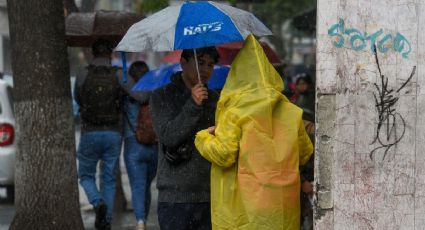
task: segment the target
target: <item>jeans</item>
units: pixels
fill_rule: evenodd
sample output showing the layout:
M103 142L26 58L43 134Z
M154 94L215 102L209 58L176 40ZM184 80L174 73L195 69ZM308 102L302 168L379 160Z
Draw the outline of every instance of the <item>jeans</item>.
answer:
M146 222L150 207L151 197L150 185L156 174L158 153L158 146L156 145L149 146L141 144L137 141L135 136L125 137L124 146L124 158L131 188L133 209L137 221L142 220Z
M102 201L107 205L107 219L111 222L116 186L116 169L121 149L122 138L120 132L107 131L95 131L91 132L83 132L80 138L80 142L77 153L78 161L78 174L81 186L82 186L87 196L90 203L95 207ZM100 192L96 185L96 170L98 161L102 161L101 169Z
M211 230L212 228L210 209L210 203L176 203L158 202L158 217L160 228L162 230Z

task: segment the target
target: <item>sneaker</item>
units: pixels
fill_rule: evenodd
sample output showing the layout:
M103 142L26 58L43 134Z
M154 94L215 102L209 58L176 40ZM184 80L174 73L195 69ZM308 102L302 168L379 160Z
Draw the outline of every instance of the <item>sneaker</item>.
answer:
M137 226L136 230L145 230L146 229L145 224L143 220L139 220L137 224Z
M101 202L95 207L95 212L96 216L95 221L95 229L100 230L104 230L108 229L108 225L110 230L110 225L106 219L107 207L105 203Z

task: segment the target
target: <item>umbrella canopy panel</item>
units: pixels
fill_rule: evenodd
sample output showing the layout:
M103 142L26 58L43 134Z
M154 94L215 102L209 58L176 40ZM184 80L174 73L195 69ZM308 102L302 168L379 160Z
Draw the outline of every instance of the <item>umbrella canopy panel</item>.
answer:
M171 82L171 78L173 74L177 72L182 70L180 64L175 64L173 65L165 66L161 68L147 72L135 85L132 90L136 92L151 91L163 86ZM211 89L222 89L225 83L228 74L230 70L230 68L226 66L219 65L215 65L214 70L210 79L208 82L208 87Z
M85 47L89 47L95 41L100 38L110 40L115 47L130 27L130 26L144 18L144 15L129 12L113 11L96 11L98 12L80 13L72 13L66 17L66 37L68 46Z

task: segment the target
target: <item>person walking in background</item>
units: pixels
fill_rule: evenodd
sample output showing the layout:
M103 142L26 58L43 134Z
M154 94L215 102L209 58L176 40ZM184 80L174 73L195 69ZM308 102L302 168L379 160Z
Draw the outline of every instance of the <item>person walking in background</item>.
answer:
M207 88L206 84L212 75L214 66L218 61L219 55L214 46L196 49L200 78L200 83L198 77L194 49L183 50L180 61L183 72L178 72L172 76L171 83L154 91L151 97L151 111L154 128L158 136L159 144L157 187L159 191L158 204L158 217L161 230L184 230L193 229L206 230L211 229L210 202L210 163L201 157L194 146L195 135L198 131L214 125L214 114L219 94Z
M78 74L75 87L76 100L80 107L81 119L81 134L80 141L77 152L79 181L85 192L89 201L94 207L96 215L95 224L95 229L110 229L111 225L116 185L116 169L121 149L122 135L122 119L121 115L122 111L122 92L118 80L118 69L111 66L111 60L112 46L109 41L100 39L92 45L92 53L94 57L91 63L85 70ZM96 181L96 172L98 161L101 161L101 180L100 189L97 188Z
M293 99L293 103L303 109L303 119L307 121L312 122L314 123L315 105L315 93L313 88L312 87L312 81L310 76L306 74L302 74L301 76L297 78L296 83L295 95L296 95Z
M303 111L303 119L306 131L314 145L315 121L315 94L312 88L312 82L311 77L307 74L303 73L297 78L296 83L296 93L297 97L294 101L294 104L300 107ZM309 161L304 165L300 167L301 177L301 230L313 230L313 207L312 203L313 195L314 167L314 156L313 154Z
M124 99L124 158L131 189L132 204L137 222L137 230L145 230L146 221L149 211L151 199L151 195L150 186L156 174L158 148L156 143L143 143L138 140L136 136L136 132L138 127L138 120L139 112L143 106L147 106L149 102L150 93L140 93L136 99L130 94L125 94ZM130 65L128 82L124 84L125 88L131 89L145 73L149 71L149 69L145 62L137 61Z
M242 49L234 61L217 105L216 126L198 132L195 141L196 147L204 158L212 163L211 176L211 197L213 229L230 229L263 230L276 229L300 230L300 179L299 166L305 164L309 159L313 151L313 146L305 130L302 119L302 110L294 105L282 94L283 86L282 79L267 59L261 45L249 34Z

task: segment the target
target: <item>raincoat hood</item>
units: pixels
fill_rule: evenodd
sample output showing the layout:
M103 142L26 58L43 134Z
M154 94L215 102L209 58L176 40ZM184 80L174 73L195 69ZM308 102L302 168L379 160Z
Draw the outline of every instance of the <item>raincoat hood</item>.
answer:
M224 98L231 97L231 95L235 93L235 88L240 93L254 91L263 91L273 89L278 92L282 92L284 88L283 81L279 74L268 60L264 52L262 47L253 35L249 35L246 40L243 47L233 62L224 87L221 93L221 97Z
M207 129L197 133L195 144L201 155L212 163L211 172L211 193L212 223L213 229L229 229L246 230L277 229L296 230L300 229L300 183L299 166L307 162L313 151L312 144L305 130L302 119L302 110L289 102L287 98L281 94L283 87L282 79L274 68L268 61L261 47L252 35L246 39L244 46L234 61L219 100L216 111L216 125L215 134L210 134Z

